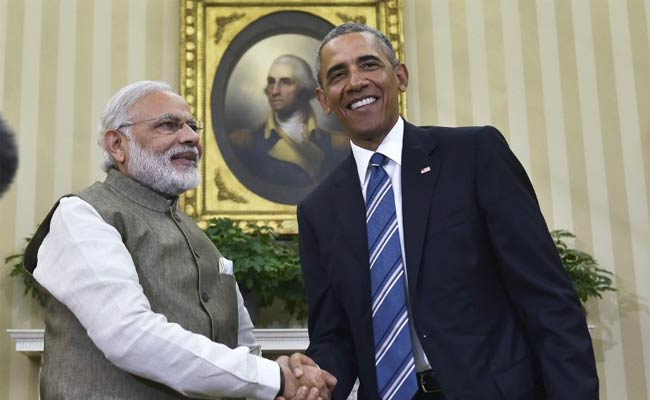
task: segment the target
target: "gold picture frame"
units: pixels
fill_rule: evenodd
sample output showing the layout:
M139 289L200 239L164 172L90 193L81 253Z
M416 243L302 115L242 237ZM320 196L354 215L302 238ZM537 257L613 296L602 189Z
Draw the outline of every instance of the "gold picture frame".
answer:
M313 66L318 44L324 35L334 26L347 22L360 22L379 29L391 40L399 58L403 60L402 0L341 0L333 1L311 0L181 0L180 93L188 102L197 119L204 121L205 127L203 135L204 154L201 164L202 184L196 189L185 193L181 199L181 208L204 227L207 220L216 217L228 217L243 224L260 222L271 225L280 233L297 233L295 200L302 189L268 185L262 180L248 176L242 162L237 159L225 138L230 138L240 122L245 130L260 122L264 100L263 89L271 57L283 52L298 53ZM405 111L405 100L402 95L401 106ZM244 79L245 75L256 79Z

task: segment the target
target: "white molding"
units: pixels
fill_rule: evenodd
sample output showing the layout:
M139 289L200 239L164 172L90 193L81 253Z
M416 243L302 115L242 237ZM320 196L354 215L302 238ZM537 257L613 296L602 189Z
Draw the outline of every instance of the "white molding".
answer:
M8 329L7 332L11 338L15 343L15 350L29 357L40 357L43 351L43 336L44 332L43 329Z
M261 346L262 351L305 351L309 344L309 341L307 329L303 328L294 328L292 329L254 329L253 332L257 341Z
M309 343L307 329L254 329L253 332L262 351L283 352L305 351ZM44 348L44 329L8 329L7 332L11 338L15 343L15 350L29 357L40 357Z

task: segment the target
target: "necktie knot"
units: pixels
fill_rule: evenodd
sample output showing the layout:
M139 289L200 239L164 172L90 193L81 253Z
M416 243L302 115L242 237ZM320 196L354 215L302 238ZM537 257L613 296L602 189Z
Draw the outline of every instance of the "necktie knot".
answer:
M386 160L386 156L380 153L374 153L371 157L370 162L370 166L376 167L380 167L383 166L383 165Z

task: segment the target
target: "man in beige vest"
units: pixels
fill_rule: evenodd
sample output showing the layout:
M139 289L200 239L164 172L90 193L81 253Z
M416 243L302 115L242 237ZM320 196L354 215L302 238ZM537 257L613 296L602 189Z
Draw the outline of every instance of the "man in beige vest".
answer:
M286 356L274 361L251 354L250 349L256 347L252 324L233 276L231 262L224 258L192 220L177 208L178 195L200 183L198 166L202 151L200 140L201 123L195 120L186 101L161 82L142 81L124 87L110 100L100 122L100 143L105 152L104 168L107 178L74 195L61 198L41 225L26 251L25 264L42 287L50 294L46 314L44 366L41 377L41 398L46 399L160 399L234 397L238 398L271 399L277 397L305 399L328 399L337 380L303 356L310 365L296 378L288 367Z

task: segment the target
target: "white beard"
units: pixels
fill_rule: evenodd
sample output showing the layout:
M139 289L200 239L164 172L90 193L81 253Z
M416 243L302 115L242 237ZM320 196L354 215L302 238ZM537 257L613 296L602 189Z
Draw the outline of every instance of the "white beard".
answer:
M201 178L198 168L198 160L199 162L198 149L196 146L185 145L172 148L161 154L152 151L139 145L134 139L129 140L129 157L127 161L127 169L130 176L136 180L156 191L169 196L177 196L186 191L195 188L200 184ZM197 165L193 166L189 165L183 167L181 171L173 166L171 160L174 155L184 152L194 152L197 156Z

